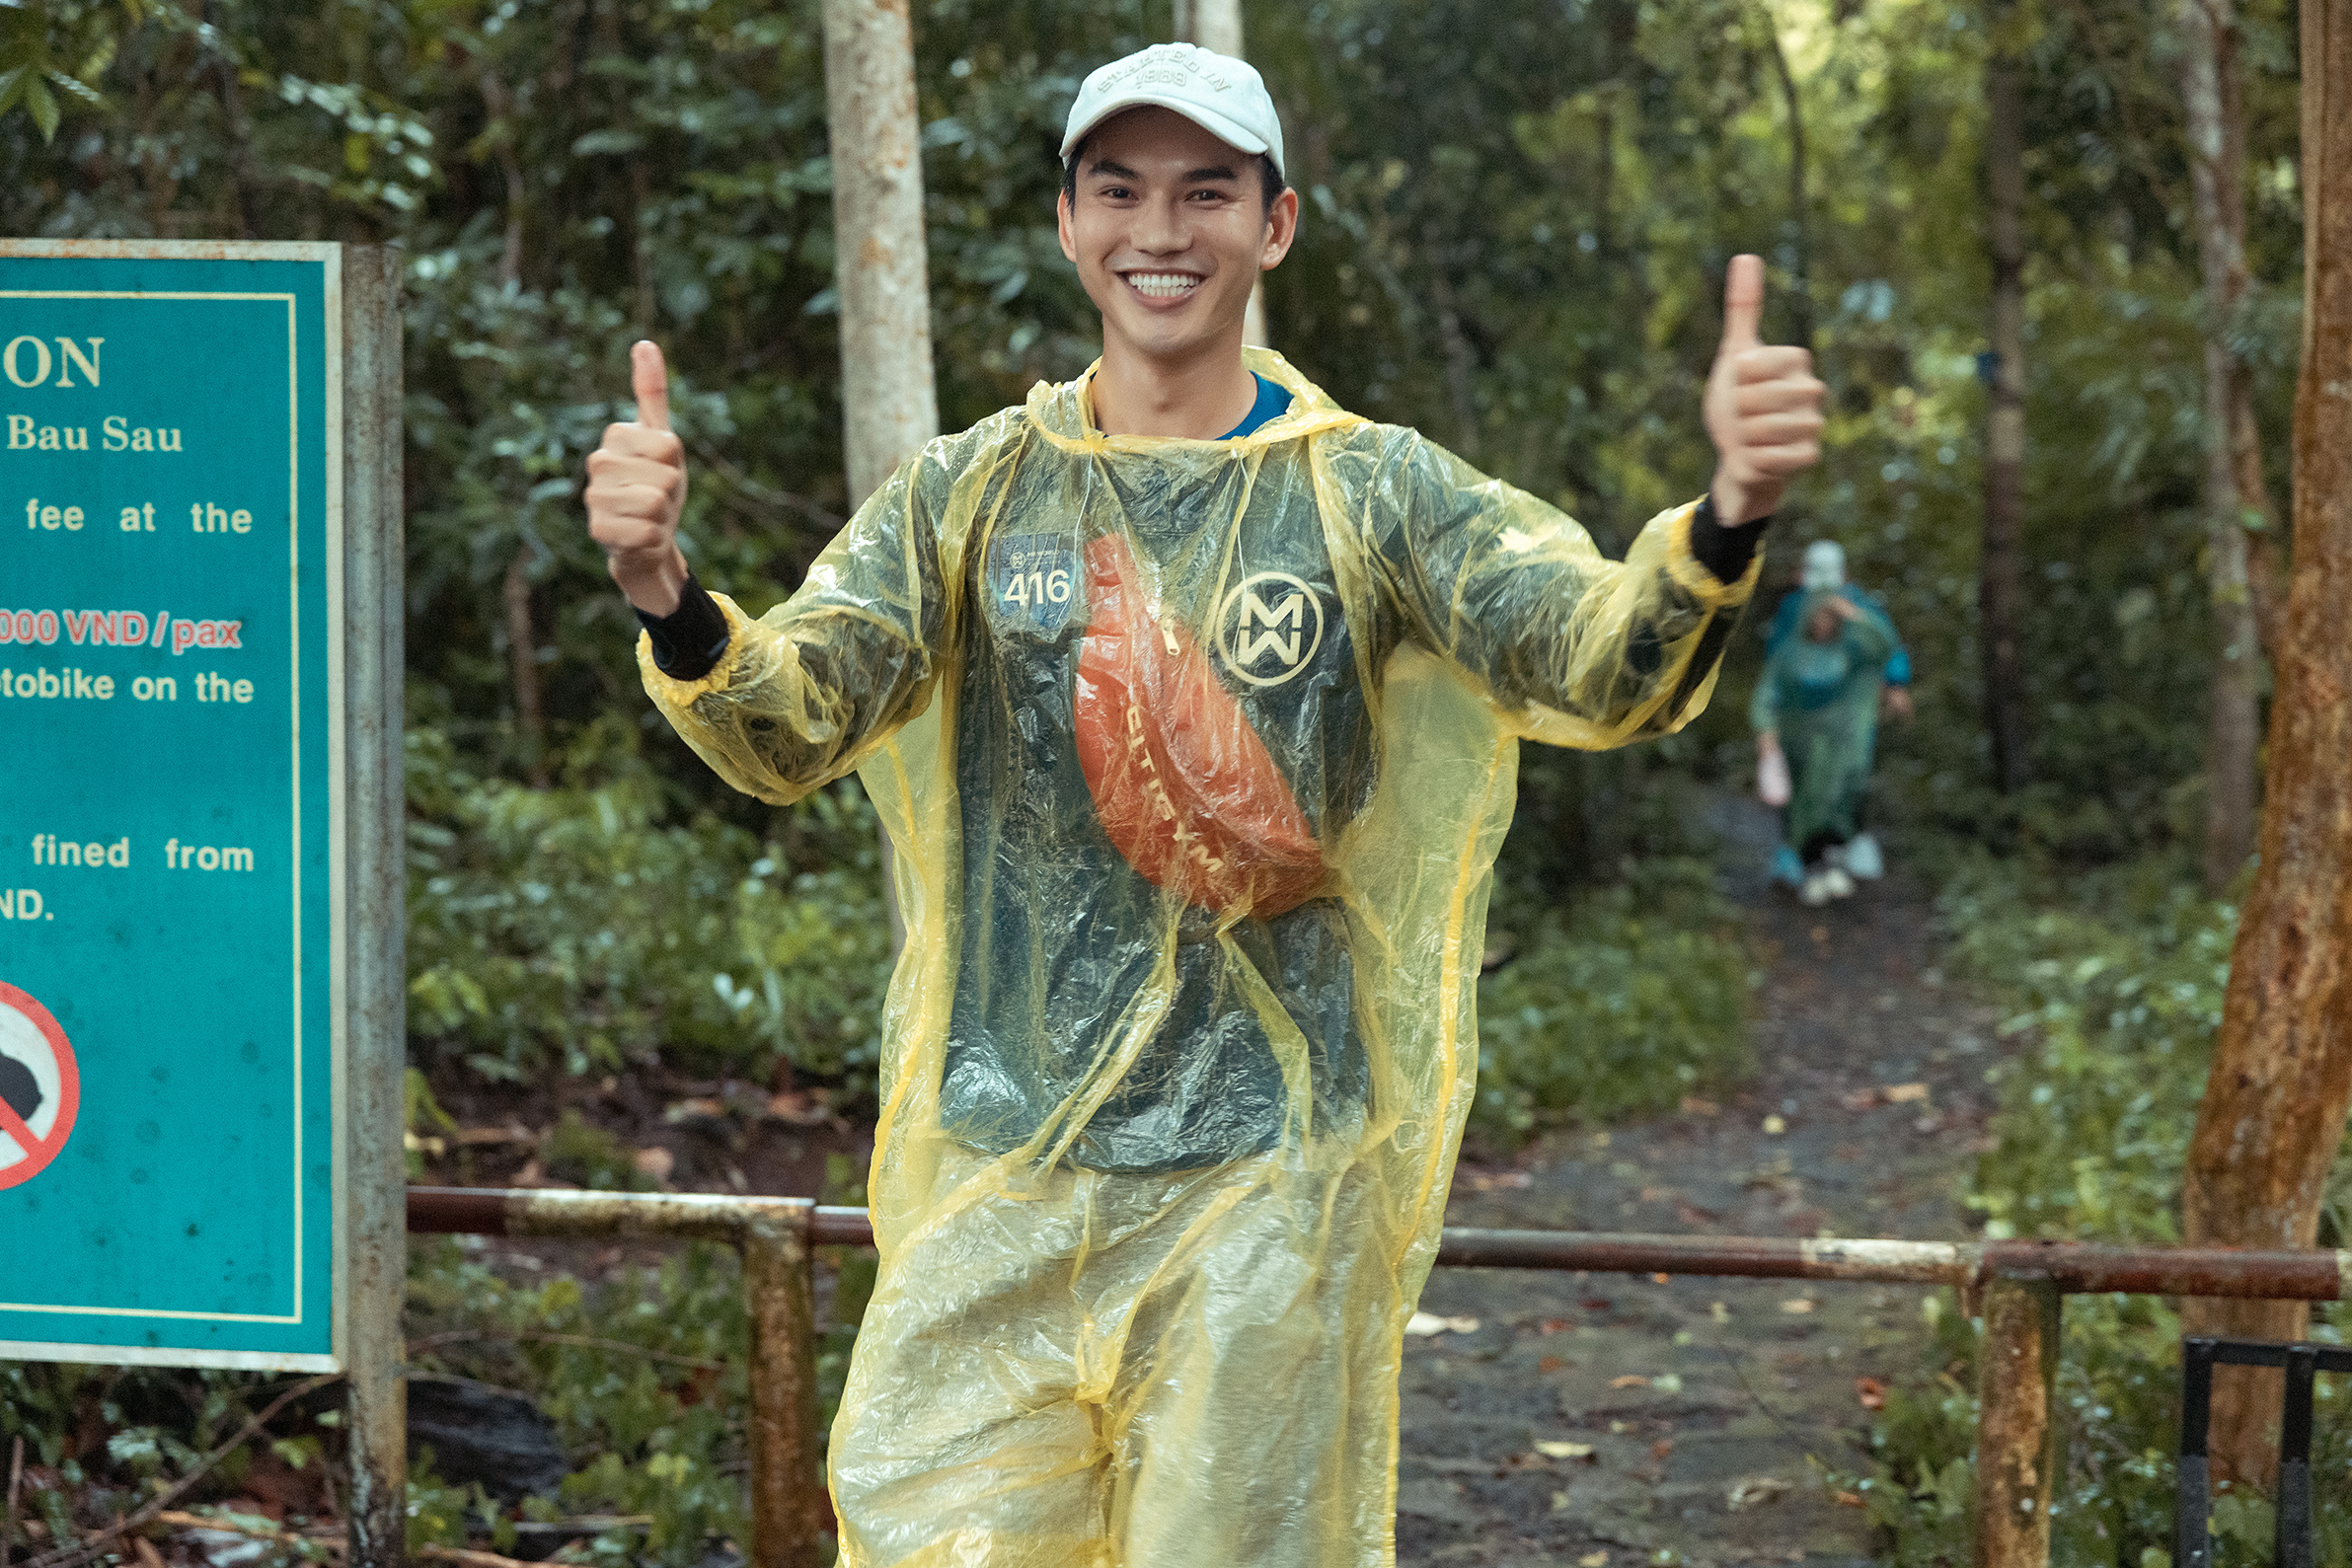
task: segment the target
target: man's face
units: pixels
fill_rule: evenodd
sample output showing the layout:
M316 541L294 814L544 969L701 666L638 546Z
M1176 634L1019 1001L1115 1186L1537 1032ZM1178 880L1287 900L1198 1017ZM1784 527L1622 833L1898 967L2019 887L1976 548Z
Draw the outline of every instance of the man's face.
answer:
M1060 242L1103 319L1105 336L1152 356L1180 357L1239 332L1250 293L1260 270L1281 261L1296 230L1297 197L1286 189L1269 210L1264 204L1257 162L1176 112L1150 106L1118 114L1092 133L1082 150L1074 199L1060 205Z

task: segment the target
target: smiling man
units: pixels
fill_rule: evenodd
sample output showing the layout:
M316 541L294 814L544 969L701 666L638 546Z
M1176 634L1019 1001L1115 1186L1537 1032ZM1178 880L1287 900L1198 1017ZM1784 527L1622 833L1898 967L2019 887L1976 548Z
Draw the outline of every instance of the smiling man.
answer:
M1490 864L1510 816L1520 739L1599 749L1677 729L1702 709L1754 572L1755 540L1784 482L1816 459L1821 389L1801 351L1759 344L1760 262L1731 263L1724 337L1701 414L1719 456L1709 496L1658 516L1615 562L1567 516L1404 430L1350 415L1278 356L1242 343L1251 283L1285 256L1299 220L1273 105L1247 64L1176 44L1144 50L1089 77L1068 119L1060 236L1102 319L1103 355L1086 374L925 448L863 507L789 601L755 622L694 581L674 538L687 484L655 348L637 347L638 423L612 426L590 463L589 525L648 631L640 650L645 687L684 738L737 788L783 803L857 770L892 840L908 938L885 1011L881 1116L870 1189L882 1269L854 1355L829 1457L845 1564L987 1568L1331 1568L1392 1562L1402 1334L1432 1260L1478 1058L1474 1001Z

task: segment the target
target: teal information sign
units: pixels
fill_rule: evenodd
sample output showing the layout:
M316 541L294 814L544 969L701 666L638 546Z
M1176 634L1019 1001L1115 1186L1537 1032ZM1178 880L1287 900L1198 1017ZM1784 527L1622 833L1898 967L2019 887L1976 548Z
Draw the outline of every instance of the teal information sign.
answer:
M14 242L0 252L0 1357L331 1370L339 1364L343 1048L338 986L344 915L341 255L336 246L38 248Z

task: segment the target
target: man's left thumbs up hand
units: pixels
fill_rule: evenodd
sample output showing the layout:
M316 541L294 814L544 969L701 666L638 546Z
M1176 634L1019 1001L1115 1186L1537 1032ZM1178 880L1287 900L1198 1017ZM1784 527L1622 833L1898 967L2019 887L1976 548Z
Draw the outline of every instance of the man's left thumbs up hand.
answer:
M1734 257L1726 278L1724 332L1704 399L1704 422L1718 452L1718 466L1710 490L1718 522L1731 528L1768 516L1777 508L1786 482L1819 461L1824 385L1811 374L1811 354L1803 348L1764 345L1758 335L1764 291L1764 264L1756 255Z

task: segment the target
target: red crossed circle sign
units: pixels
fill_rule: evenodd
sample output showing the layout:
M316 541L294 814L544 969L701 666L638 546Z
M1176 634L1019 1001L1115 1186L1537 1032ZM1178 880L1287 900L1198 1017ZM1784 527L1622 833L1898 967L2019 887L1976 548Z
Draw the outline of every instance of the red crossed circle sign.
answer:
M79 1080L77 1063L63 1029L43 1006L20 989L0 981L0 1190L31 1180L51 1163L68 1140L79 1110ZM18 1103L29 1097L36 1102L21 1112Z

